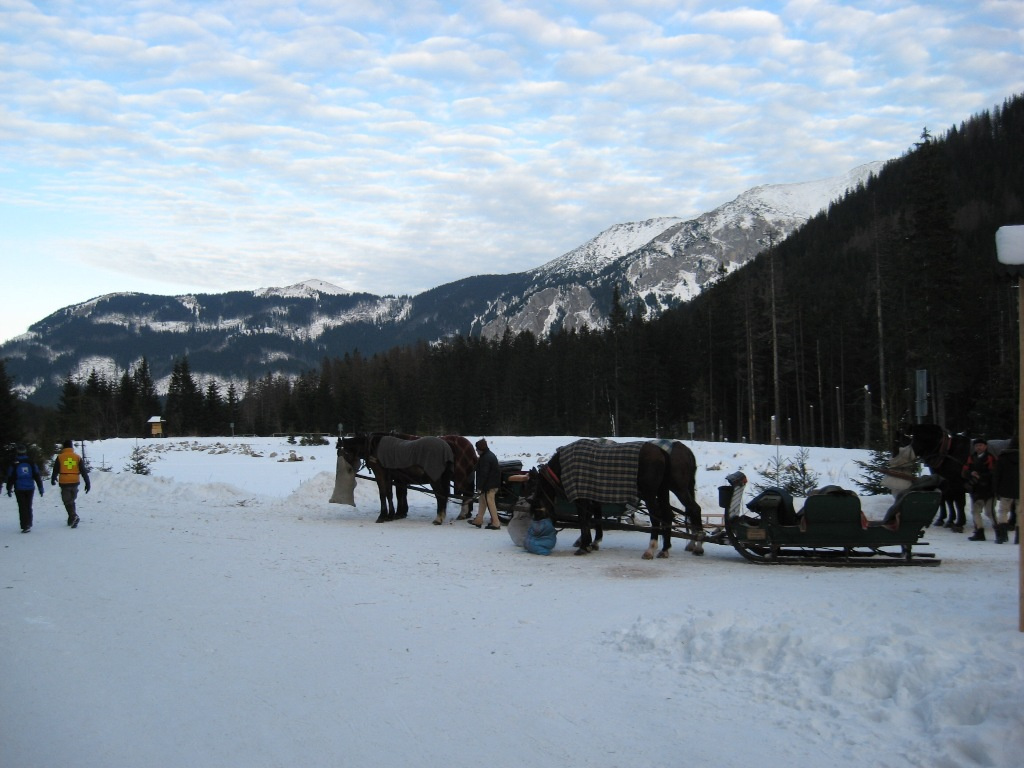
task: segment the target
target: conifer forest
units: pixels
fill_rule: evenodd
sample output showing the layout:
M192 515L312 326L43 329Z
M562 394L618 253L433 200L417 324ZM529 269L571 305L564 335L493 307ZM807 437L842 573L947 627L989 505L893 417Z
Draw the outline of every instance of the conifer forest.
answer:
M1000 226L1024 224L1024 97L1017 96L940 134L924 128L899 158L780 243L766 235L766 249L748 265L720 278L692 301L649 319L646 305L624 306L615 292L608 328L557 333L547 338L507 333L499 338L460 337L396 348L370 356L342 349L296 378L256 373L242 386L196 381L185 356L177 360L167 396L157 396L145 362L113 382L95 373L85 381L66 380L57 409L31 407L11 395L12 383L0 363L1 442L12 440L22 430L42 441L73 433L77 440L146 434L146 419L162 414L173 436L397 430L416 434L654 436L816 446L891 447L901 419L936 422L953 432L1007 437L1015 433L1018 403L1018 296L1016 279L1000 273L994 235Z

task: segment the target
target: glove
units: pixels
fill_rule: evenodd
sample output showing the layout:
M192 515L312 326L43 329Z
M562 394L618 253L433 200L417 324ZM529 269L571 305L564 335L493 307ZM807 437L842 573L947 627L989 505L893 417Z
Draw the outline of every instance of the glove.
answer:
M87 495L89 493L91 489L91 485L86 485L84 490Z
M52 478L51 479L51 486L56 485L56 480Z

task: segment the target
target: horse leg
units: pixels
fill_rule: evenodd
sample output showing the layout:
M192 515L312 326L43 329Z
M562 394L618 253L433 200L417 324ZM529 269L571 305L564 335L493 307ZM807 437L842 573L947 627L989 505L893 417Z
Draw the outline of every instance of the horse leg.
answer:
M437 499L437 507L436 516L432 523L435 525L441 525L445 522L446 514L447 496L443 497L439 492L436 497Z
M703 527L701 508L691 494L686 494L686 498L681 499L687 519L690 531L696 538L690 540L685 549L695 555L700 556L704 554L703 544L705 537L705 533ZM669 518L669 526L671 523L671 515Z
M388 507L390 500L390 481L382 474L376 474L380 504L380 512L376 522L380 523L388 521Z
M408 487L402 484L396 484L396 490L397 506L394 513L394 519L400 519L407 518L409 509L408 500Z
M966 493L957 493L954 499L954 504L956 511L956 521L952 527L952 531L958 533L962 533L964 529L966 522L965 508L966 504Z
M465 488L460 489L455 489L461 501L460 513L457 519L460 520L469 519L473 511L473 495L472 491Z
M452 478L452 470L450 466L438 481L431 481L431 487L435 495L437 503L437 511L435 519L433 525L442 525L445 521L448 501L451 492Z
M591 523L590 504L585 501L581 501L576 504L580 528L580 537L578 541L578 547L574 555L585 555L590 553L593 549L593 543L590 529Z

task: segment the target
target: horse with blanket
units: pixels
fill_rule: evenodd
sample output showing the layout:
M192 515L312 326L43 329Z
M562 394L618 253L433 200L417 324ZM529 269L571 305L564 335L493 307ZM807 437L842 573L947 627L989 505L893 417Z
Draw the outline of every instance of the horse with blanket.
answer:
M338 438L337 451L352 467L362 462L373 474L378 487L380 502L380 513L376 522L385 522L407 516L408 506L406 501L396 510L392 493L393 484L403 494L409 484L428 484L434 493L437 504L437 513L433 523L440 526L444 521L448 499L450 495L455 463L451 445L440 437L405 438L382 433L364 433L353 436Z
M460 513L457 519L466 519L471 516L475 495L475 471L479 457L473 444L464 436L451 434L439 437L452 448L453 459L452 494L460 503ZM408 485L397 478L392 478L396 499L396 518L406 518L408 513ZM405 440L418 440L420 435L392 432L391 435Z
M680 442L664 440L619 443L603 440L583 439L559 448L549 462L537 468L537 485L529 500L531 512L535 518L543 516L555 517L558 498L564 498L576 505L581 534L576 555L584 555L599 547L603 532L599 508L601 504L635 504L641 499L645 505L652 525L650 544L643 554L643 559L653 559L660 534L663 542L658 558L668 557L671 546L671 533L674 514L668 495L673 492L683 505L690 529L698 535L686 548L696 554L703 554L701 509L695 498L696 460L691 450ZM596 540L591 537L591 527L597 528Z

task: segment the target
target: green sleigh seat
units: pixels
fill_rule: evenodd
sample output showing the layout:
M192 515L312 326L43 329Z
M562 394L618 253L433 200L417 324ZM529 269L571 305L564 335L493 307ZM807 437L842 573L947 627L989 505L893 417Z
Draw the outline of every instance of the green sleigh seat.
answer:
M756 529L764 527L770 528L770 539L775 545L816 548L909 546L916 543L935 515L941 498L939 490L925 488L919 489L911 488L900 495L888 511L884 519L879 521L868 521L862 510L859 497L849 492L823 493L809 496L798 513L786 512L786 504L766 495L760 501L751 503L748 508L760 515L761 520L753 526L739 525L744 537L752 540L764 538Z

